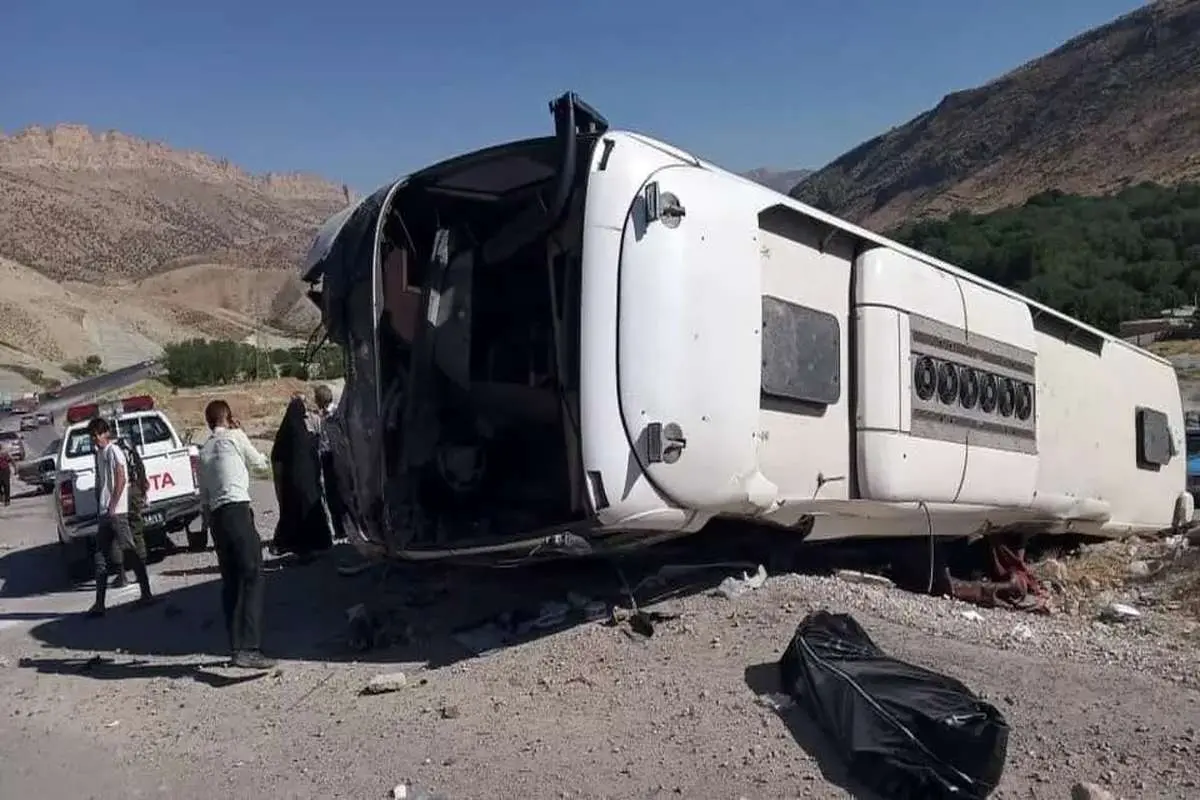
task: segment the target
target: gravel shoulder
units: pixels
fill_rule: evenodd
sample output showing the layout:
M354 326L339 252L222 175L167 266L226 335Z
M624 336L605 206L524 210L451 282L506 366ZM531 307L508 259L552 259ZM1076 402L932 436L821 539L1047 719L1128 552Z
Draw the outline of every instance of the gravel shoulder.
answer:
M401 781L447 798L518 797L631 798L635 797L830 798L855 796L820 741L791 711L774 711L759 695L773 688L774 665L805 613L821 608L851 613L888 653L959 678L1002 710L1012 729L1005 777L995 798L1067 798L1075 781L1093 781L1126 798L1188 798L1200 795L1200 676L1195 620L1168 606L1149 606L1142 618L1119 624L1102 623L1087 609L1045 617L985 609L827 577L785 574L732 601L709 592L731 570L715 570L684 594L653 606L679 616L661 623L649 639L598 621L558 625L532 638L478 657L452 632L510 610L621 598L621 580L605 565L480 573L453 569L369 571L351 578L337 574L334 557L303 567L268 561L268 644L282 665L271 673L246 675L226 669L213 554L174 554L151 568L164 604L150 611L115 611L99 623L80 619L90 590L59 591L48 500L23 496L0 517L0 676L7 720L0 728L0 796L386 798ZM381 646L359 653L348 645L347 608L371 598ZM374 696L359 693L374 676L398 671L407 676L404 689ZM269 485L255 486L259 525L266 536L273 524ZM624 570L634 582L657 566L647 561Z

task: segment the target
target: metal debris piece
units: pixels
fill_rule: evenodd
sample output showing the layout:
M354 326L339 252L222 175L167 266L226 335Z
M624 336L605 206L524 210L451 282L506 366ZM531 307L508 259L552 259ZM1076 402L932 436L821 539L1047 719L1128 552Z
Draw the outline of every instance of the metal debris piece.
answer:
M949 593L951 597L983 607L992 608L1002 602L1016 609L1045 614L1049 614L1048 596L1045 589L1037 578L1029 569L1024 560L1024 547L1014 550L1005 545L991 542L990 580L958 580L946 571L945 578L949 585Z
M885 576L848 569L839 569L834 572L835 577L846 582L880 586L886 588L894 587L894 582Z
M1140 618L1142 614L1136 607L1123 603L1117 602L1113 602L1100 611L1100 620L1111 622L1125 622Z
M744 573L740 578L731 576L721 581L714 593L729 599L734 599L754 590L761 588L768 578L765 566L760 564L754 574Z

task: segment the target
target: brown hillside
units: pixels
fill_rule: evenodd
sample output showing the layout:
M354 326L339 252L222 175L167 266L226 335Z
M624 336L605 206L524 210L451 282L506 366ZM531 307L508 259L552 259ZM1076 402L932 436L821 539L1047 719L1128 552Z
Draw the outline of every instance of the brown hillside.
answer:
M912 217L945 215L955 210L988 211L1015 204L1047 188L1082 194L1106 193L1136 181L1174 182L1200 179L1200 0L1161 0L1070 40L1060 48L984 86L948 95L934 109L849 151L801 183L791 194L799 199L880 230Z
M253 176L226 161L113 132L97 134L82 126L60 125L50 129L34 127L0 139L0 253L54 278L102 282L149 275L185 260L260 268L286 267L302 254L317 224L346 203L341 187L311 176L293 174Z
M740 174L741 175L776 191L786 194L808 175L812 174L813 170L808 169L786 170L778 170L766 167L760 167Z
M156 354L166 342L197 335L267 341L307 334L319 317L305 297L296 267L319 224L347 202L343 187L303 174L252 175L226 161L113 132L96 133L75 124L48 128L34 127L0 139L0 346L7 348L0 365L18 363L52 372L64 362L96 353L112 368ZM17 379L0 374L0 385Z

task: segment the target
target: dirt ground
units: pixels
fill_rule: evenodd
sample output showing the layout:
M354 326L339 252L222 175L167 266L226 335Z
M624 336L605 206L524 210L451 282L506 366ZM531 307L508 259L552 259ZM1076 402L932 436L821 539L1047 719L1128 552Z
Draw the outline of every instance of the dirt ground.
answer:
M869 797L856 789L809 722L770 703L779 657L804 614L819 608L851 613L887 652L963 680L1002 711L1012 729L1000 798L1068 798L1075 781L1091 781L1126 799L1200 797L1200 646L1195 618L1142 585L1130 584L1101 562L1130 558L1110 546L1051 564L1065 603L1087 578L1104 597L1139 604L1141 618L1106 624L1084 603L1047 617L995 610L817 575L773 574L763 587L729 600L710 589L740 568L716 568L653 609L677 614L648 637L585 616L625 601L623 588L684 557L679 547L615 568L610 564L481 572L446 568L370 570L345 578L334 567L351 556L341 551L306 567L268 559L267 646L281 666L263 675L227 669L213 554L170 554L151 568L162 605L142 611L115 610L101 621L84 620L91 587L63 587L48 498L23 495L0 513L0 690L7 722L0 726L0 797L159 797L386 798L403 782L409 798L795 798ZM780 573L759 539L697 540L691 560L761 562ZM360 652L363 630L348 624L347 608L371 600L375 648ZM493 635L527 610L546 625L513 642ZM259 529L269 537L275 519L269 485L255 485ZM407 686L389 694L361 695L371 678L398 670ZM1160 551L1147 562L1157 571L1182 557ZM124 589L115 603L134 599Z

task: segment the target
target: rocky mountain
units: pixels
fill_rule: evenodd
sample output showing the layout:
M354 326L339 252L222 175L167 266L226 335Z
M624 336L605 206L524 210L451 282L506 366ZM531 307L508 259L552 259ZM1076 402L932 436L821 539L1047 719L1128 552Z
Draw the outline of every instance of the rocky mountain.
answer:
M308 244L315 226L347 202L343 188L313 176L297 174L252 175L223 160L114 132L96 133L81 125L60 125L53 128L30 127L12 136L0 137L0 254L55 278L100 282L147 276L185 263L217 263L259 268L290 267Z
M310 243L316 227L351 198L344 187L304 173L253 175L224 160L111 131L100 133L75 124L28 128L13 135L0 135L0 372L25 375L31 368L56 377L63 363L96 354L111 368L156 354L164 343L192 336L270 340L306 335L320 318L305 296L296 265Z
M765 167L761 167L742 173L742 176L781 193L788 193L814 171L809 169L789 170L779 170Z
M792 190L793 197L877 229L886 229L903 220L924 216L942 216L959 209L983 212L1022 202L1035 193L1050 189L1083 194L1102 194L1142 180L1169 183L1200 178L1200 0L1160 0L1072 39L1059 48L983 86L950 94L931 110L847 152Z

